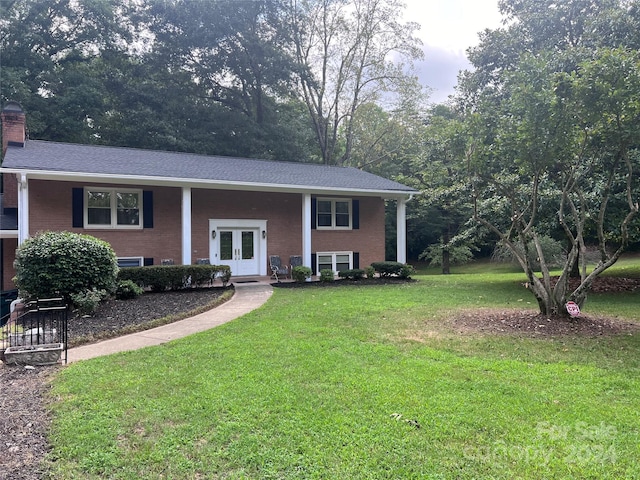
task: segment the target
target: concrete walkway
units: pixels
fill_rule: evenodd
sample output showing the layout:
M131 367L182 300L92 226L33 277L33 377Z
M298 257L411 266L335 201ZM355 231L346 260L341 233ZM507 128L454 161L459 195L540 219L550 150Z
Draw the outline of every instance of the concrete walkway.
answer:
M69 363L125 351L134 350L150 346L158 345L199 332L207 330L235 319L263 305L271 295L273 291L271 285L261 282L256 283L235 283L235 293L231 299L223 304L208 311L186 319L155 328L96 343L73 348L68 350L67 362Z

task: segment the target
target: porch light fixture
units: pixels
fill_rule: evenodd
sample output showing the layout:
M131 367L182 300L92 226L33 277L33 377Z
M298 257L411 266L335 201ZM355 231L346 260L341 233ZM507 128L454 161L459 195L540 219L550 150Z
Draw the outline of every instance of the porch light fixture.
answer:
M265 239L266 239L266 231L264 230L262 230L262 238Z
M213 240L214 239L215 239L217 234L216 231L217 230L212 230L211 236Z

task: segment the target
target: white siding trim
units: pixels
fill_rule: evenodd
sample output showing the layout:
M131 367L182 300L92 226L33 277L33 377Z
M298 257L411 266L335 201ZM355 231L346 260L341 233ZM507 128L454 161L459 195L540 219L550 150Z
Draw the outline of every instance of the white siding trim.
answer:
M192 208L191 187L183 187L182 190L182 265L190 265L192 257Z

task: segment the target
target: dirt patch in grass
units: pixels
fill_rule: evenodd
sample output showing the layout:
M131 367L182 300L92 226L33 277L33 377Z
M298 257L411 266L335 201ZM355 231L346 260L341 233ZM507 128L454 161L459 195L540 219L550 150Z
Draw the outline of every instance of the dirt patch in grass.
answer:
M0 440L1 438L0 478L10 480L34 480L45 478L42 461L49 450L46 436L49 425L49 420L43 400L49 384L46 378L59 367L10 368L0 364Z
M569 318L562 316L544 316L533 310L507 309L478 309L458 312L448 322L450 327L460 334L508 334L538 337L579 336L591 337L635 333L640 331L640 324L608 318L583 315L575 318Z

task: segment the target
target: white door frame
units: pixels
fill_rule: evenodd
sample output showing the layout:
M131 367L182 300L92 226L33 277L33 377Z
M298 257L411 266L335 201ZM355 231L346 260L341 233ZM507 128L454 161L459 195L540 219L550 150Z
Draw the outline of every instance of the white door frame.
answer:
M217 219L209 219L209 257L212 264L220 264L219 249L219 244L217 234L219 230L230 229L251 229L258 230L256 250L257 250L258 271L254 275L267 276L267 220ZM216 232L216 237L215 239L212 232Z

